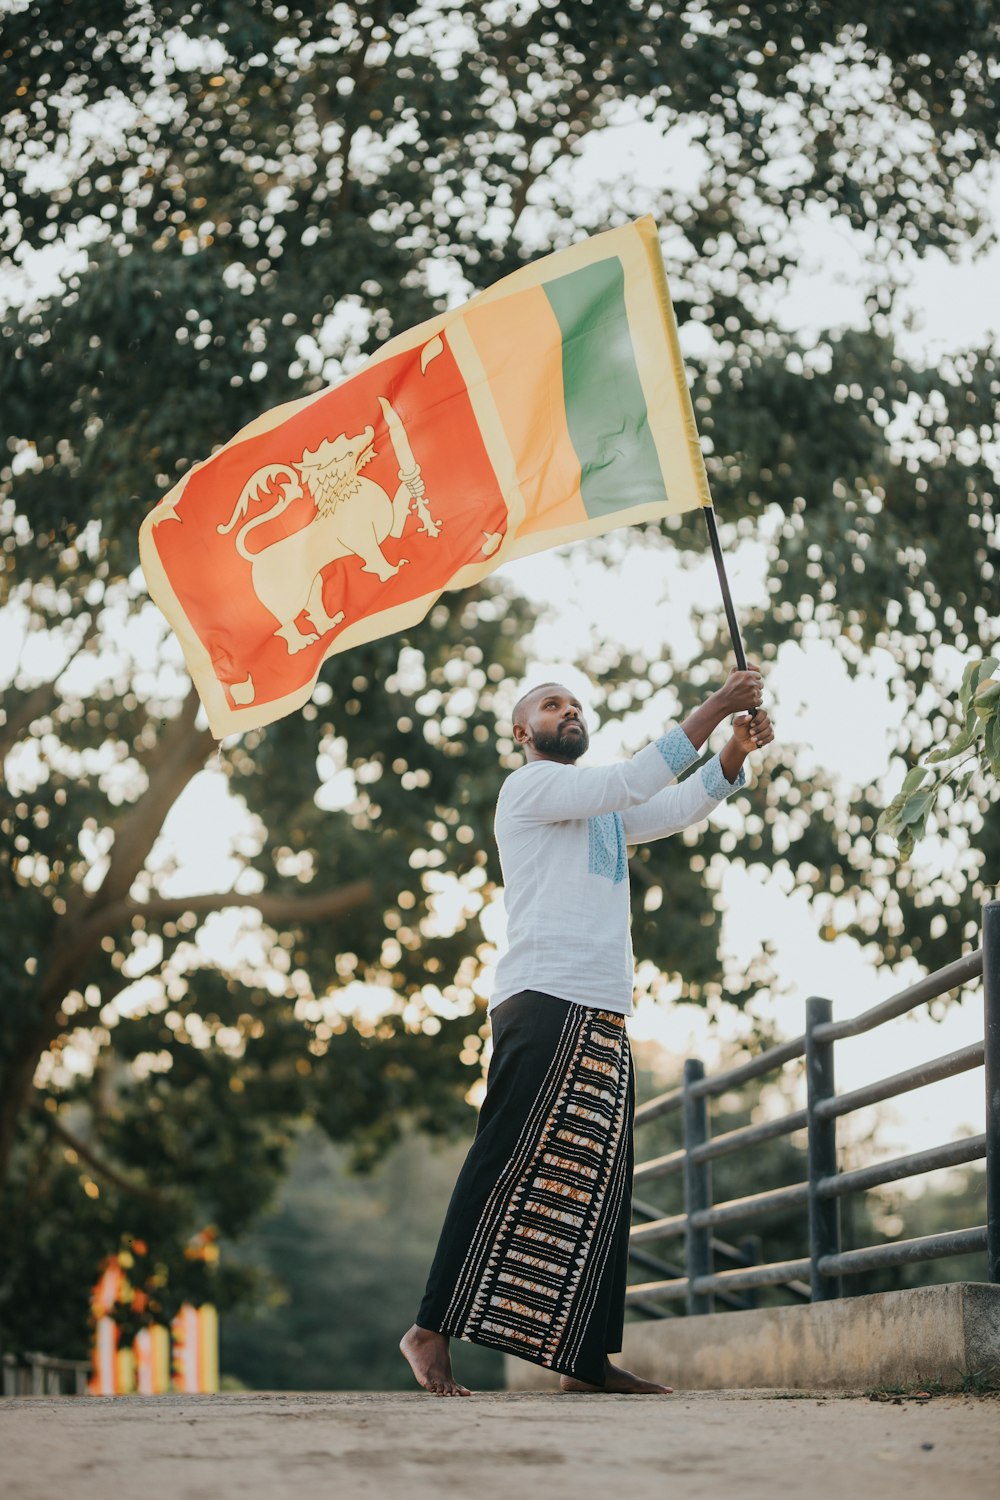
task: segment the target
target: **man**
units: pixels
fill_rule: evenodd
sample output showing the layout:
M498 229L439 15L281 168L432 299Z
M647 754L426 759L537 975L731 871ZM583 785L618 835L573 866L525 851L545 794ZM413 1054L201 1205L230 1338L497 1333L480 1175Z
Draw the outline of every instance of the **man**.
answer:
M644 1394L669 1392L611 1364L608 1356L622 1345L632 1169L633 1080L624 1018L631 1014L633 980L627 847L672 834L699 821L745 781L744 760L774 740L770 721L760 708L763 679L755 668L736 672L683 722L628 761L602 768L576 767L590 742L581 704L566 688L549 682L526 693L514 708L514 737L527 759L500 789L495 827L504 881L509 948L498 964L490 1010L494 1047L476 1138L456 1185L417 1319L399 1345L421 1386L439 1396L469 1395L452 1374L449 1339L454 1336L509 1352L560 1373L562 1390ZM720 723L734 713L732 736L721 752L679 785L673 785Z

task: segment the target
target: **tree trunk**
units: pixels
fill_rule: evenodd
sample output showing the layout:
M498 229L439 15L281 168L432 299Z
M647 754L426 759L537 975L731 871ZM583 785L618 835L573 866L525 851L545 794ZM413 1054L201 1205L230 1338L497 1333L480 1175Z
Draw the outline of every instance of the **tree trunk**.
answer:
M188 783L203 767L214 742L209 731L194 731L199 699L192 688L179 715L169 724L146 762L148 788L118 824L110 865L102 885L92 896L77 890L64 916L57 920L38 978L35 1018L12 1043L0 1077L0 1184L7 1179L21 1112L29 1105L34 1075L39 1061L61 1029L59 1014L64 998L106 935L125 935L134 915L146 912L161 917L173 912L220 910L230 906L249 906L260 910L267 919L283 924L344 915L373 899L374 887L365 879L333 891L290 897L266 893L246 897L233 893L167 901L155 897L147 904L131 899L129 892L158 836L166 816Z

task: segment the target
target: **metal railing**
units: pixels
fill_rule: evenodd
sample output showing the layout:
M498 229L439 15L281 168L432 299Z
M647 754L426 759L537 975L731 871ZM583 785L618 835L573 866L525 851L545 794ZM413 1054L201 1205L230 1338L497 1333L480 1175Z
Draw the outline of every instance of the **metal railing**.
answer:
M983 948L933 973L854 1019L834 1022L831 1001L813 997L806 1002L806 1033L710 1078L699 1060L685 1061L682 1086L645 1103L636 1112L636 1128L677 1110L683 1120L683 1147L637 1165L633 1181L640 1192L649 1183L676 1176L683 1178L685 1212L668 1216L640 1198L634 1198L629 1260L643 1268L660 1272L659 1279L629 1285L626 1303L645 1316L666 1316L665 1302L684 1301L688 1315L712 1312L715 1298L729 1307L752 1307L755 1288L772 1286L814 1301L839 1296L844 1277L883 1268L985 1250L985 1280L1000 1284L1000 900L983 908ZM854 1170L838 1172L836 1122L840 1117L980 1066L986 1070L986 1131L979 1135ZM987 1224L845 1251L840 1244L840 1200L847 1195L982 1158L986 1164ZM983 1041L838 1096L834 1086L834 1048L837 1041L860 1036L982 976L985 1020ZM802 1182L716 1204L712 1198L711 1162L805 1129L807 1176ZM802 1057L805 1061L807 1107L710 1137L709 1102ZM716 1237L716 1231L777 1211L800 1208L808 1211L808 1256L761 1265L759 1249L745 1243L739 1249ZM650 1255L647 1246L684 1238L684 1266ZM716 1270L715 1255L735 1264Z
M27 1353L21 1359L6 1353L2 1359L2 1389L4 1397L29 1396L86 1395L90 1362L61 1359L38 1353Z

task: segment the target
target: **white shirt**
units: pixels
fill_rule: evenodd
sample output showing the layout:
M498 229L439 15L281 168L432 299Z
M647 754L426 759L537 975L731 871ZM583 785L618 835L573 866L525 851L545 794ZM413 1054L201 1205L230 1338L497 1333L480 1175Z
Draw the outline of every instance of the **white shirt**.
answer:
M717 756L703 764L700 773L675 786L677 776L697 759L697 752L681 728L676 727L626 762L594 769L544 760L530 761L505 779L498 801L494 827L503 871L508 948L498 963L490 1010L521 990L541 991L569 1001L631 1015L634 967L631 939L627 847L670 835L700 821L746 780L742 769L735 783L727 780Z

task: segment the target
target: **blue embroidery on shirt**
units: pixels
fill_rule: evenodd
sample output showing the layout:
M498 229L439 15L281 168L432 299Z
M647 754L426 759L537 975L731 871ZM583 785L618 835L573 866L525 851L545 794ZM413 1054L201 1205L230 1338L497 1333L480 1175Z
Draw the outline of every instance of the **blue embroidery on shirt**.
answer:
M720 801L729 796L732 792L741 788L746 784L745 770L741 768L735 781L731 782L727 780L721 766L720 757L717 755L702 766L701 775L704 787L708 795Z
M658 739L655 743L663 758L675 777L680 775L697 757L697 752L681 727L672 728L669 734Z
M627 867L626 848L623 821L618 812L588 818L589 848L589 872L609 879L616 884L625 879Z

